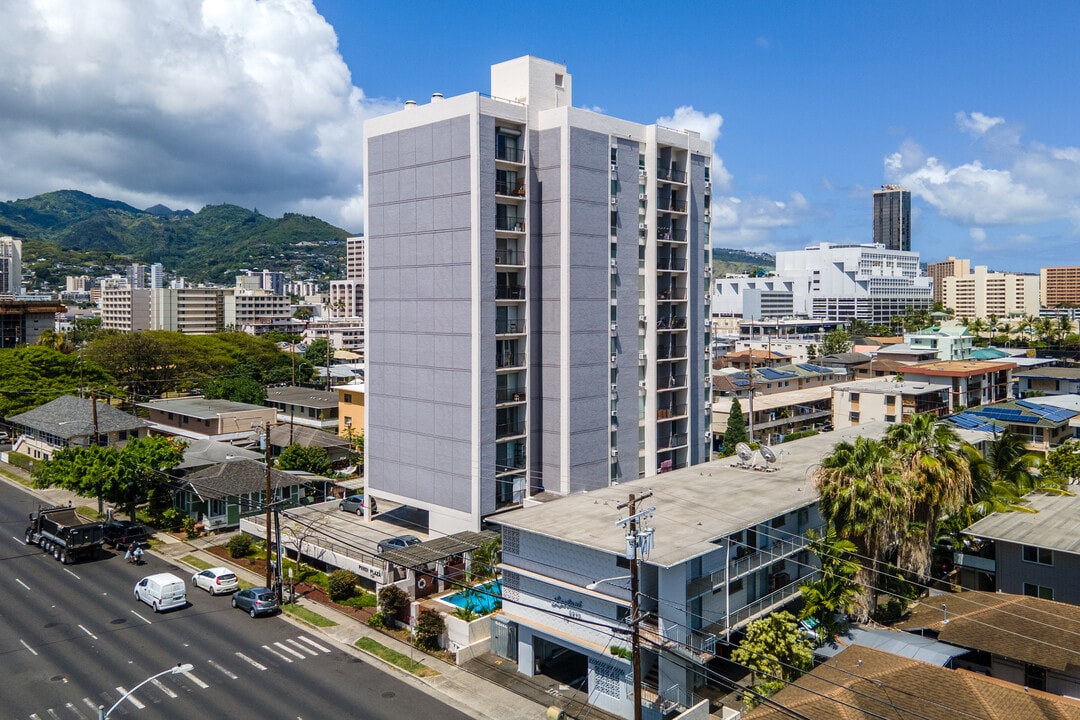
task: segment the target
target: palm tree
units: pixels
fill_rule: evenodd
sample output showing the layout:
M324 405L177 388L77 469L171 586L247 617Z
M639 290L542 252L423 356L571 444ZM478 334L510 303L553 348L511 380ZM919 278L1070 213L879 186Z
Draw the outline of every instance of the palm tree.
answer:
M923 579L928 578L932 560L931 553L936 536L938 523L942 516L956 512L970 497L971 477L966 455L961 450L960 441L954 430L942 423L931 413L922 413L913 416L910 422L891 426L885 435L884 444L895 451L899 470L910 483L912 496L909 506L909 526L901 544L897 566Z
M834 528L830 527L824 534L819 536L812 530L807 533L811 550L819 559L822 574L821 579L799 585L804 603L799 615L801 619L814 619L818 624L820 639L827 641L845 629L845 624L838 616L851 613L857 606L860 587L854 579L860 568L860 564L849 557L858 550L853 542L838 537Z
M823 516L839 538L850 540L855 545L862 564L856 580L863 590L858 602L860 616L865 620L876 607L877 593L875 578L884 556L896 547L901 527L908 514L909 490L902 477L894 469L894 457L890 449L879 441L859 436L854 443L842 442L836 445L832 454L824 459L815 474L815 483L821 495L820 506Z
M986 324L982 319L976 318L968 322L967 329L975 338L977 344L981 339L981 333L986 330Z

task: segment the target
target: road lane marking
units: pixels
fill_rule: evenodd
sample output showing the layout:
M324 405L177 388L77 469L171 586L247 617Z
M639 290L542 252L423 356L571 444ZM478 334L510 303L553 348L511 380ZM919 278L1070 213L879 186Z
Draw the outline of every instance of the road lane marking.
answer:
M198 686L204 690L210 686L204 682L192 673L190 672L181 673L188 678Z
M11 536L13 540L17 543L21 544L25 544L23 539L18 538L14 536Z
M290 638L285 641L294 646L299 648L311 656L316 656L319 654L313 650L293 639Z
M65 572L66 572L74 577L79 580L81 580L80 576L79 576L70 570L66 568L63 568Z
M40 717L36 714L31 714L30 717L31 720L40 720Z
M301 640L313 646L318 649L324 653L331 653L332 651L328 648L323 646L311 639L305 636L298 636L300 640Z
M72 703L68 702L65 706L68 710L72 712L80 720L86 720L86 716L81 713Z
M294 662L288 657L279 653L275 650L267 645L262 645L262 647L278 657L288 663Z
M54 710L50 708L46 710L48 711L47 712L52 719L57 720L61 720L59 714L54 711Z
M25 640L20 639L21 644L35 656L39 655L38 654L31 646L24 641Z
M174 692L158 679L154 678L151 683L154 685L171 699L176 699L178 695Z
M241 659L255 667L260 670L265 671L267 667L240 652L236 652L235 655Z
M301 659L306 659L307 656L294 650L291 648L280 642L274 642L274 645L280 649L293 655Z
M25 588L26 590L30 590L31 588L27 585L20 579L16 578L16 582Z
M134 610L131 610L132 615L133 614L137 617L142 620L147 624L152 624L152 621L144 617Z
M141 702L132 694L128 694L127 690L121 686L117 686L116 689L122 698L126 695L126 699L132 703L136 708L140 710L145 708L145 705Z
M98 717L99 708L99 704L95 702L88 697L84 697L83 700L84 704L94 713L94 717ZM104 706L101 709L102 713L104 710Z
M88 635L92 638L96 640L99 638L86 628L82 625L80 624L77 626L81 629Z
M221 672L231 679L237 680L238 676L219 664L212 660L207 660L208 664Z

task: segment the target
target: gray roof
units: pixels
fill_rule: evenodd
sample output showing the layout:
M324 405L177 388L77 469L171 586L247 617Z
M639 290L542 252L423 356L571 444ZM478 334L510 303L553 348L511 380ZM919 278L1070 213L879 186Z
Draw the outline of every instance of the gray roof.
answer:
M267 393L267 401L324 409L338 407L338 392L299 387L284 387L282 388L268 388Z
M220 399L208 399L201 397L190 397L159 400L138 404L139 407L174 413L200 419L214 419L223 413L230 413L269 409L263 406Z
M184 478L184 482L203 499L224 499L245 494L266 491L266 466L262 463L252 460L243 459L219 464L192 473ZM271 468L271 487L276 488L302 485L310 479L305 476L296 476Z
M718 548L713 541L784 514L817 503L818 495L811 478L811 470L842 441L853 442L857 436L881 437L890 424L883 422L871 422L774 446L780 457L774 472L735 467L736 458L730 457L583 493L578 493L489 518L490 522L621 555L625 552L625 530L615 524L627 514L616 506L628 500L628 493L654 492L638 509L657 508L648 525L655 529L653 548L646 559L649 564L670 567Z
M9 422L51 434L64 439L93 436L95 431L92 405L90 400L66 395L27 412L7 418ZM147 424L130 414L121 411L101 401L97 401L97 433L102 434L114 432L140 430Z
M426 541L404 548L387 549L380 553L382 557L393 564L412 569L422 569L432 563L457 555L476 550L485 542L500 537L498 533L489 530L477 532L467 531Z
M817 360L818 364L829 366L830 362L845 366L859 364L871 361L871 356L863 353L855 352L845 352L825 356Z
M935 664L941 666L947 666L953 658L969 653L970 649L948 644L931 638L893 630L869 630L852 626L845 634L814 650L816 655L828 658L834 657L848 646L855 645L875 648L901 656Z
M1036 369L1018 370L1013 373L1013 378L1019 378L1023 377L1032 378L1052 378L1061 379L1080 380L1080 368L1050 366Z
M275 447L285 447L291 444L298 444L304 447L346 448L351 446L347 439L327 431L296 424L279 424L271 427L270 431L271 445Z
M182 462L177 466L177 470L190 470L229 461L241 459L259 460L263 457L260 452L212 440L188 440Z
M1020 512L994 513L978 521L964 530L965 533L979 537L1013 543L1035 546L1068 553L1080 554L1080 495L1066 496L1037 493L1031 493L1025 496L1029 507L1039 512L1035 513Z

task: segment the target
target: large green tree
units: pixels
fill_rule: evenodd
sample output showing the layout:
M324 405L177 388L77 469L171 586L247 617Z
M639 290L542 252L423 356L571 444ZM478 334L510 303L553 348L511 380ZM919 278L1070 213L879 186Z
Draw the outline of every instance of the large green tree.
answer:
M0 349L0 417L7 417L27 411L64 395L78 395L80 387L105 389L114 388L113 378L99 365L91 359L81 357L77 354L66 354L49 347L37 346L22 346L11 349Z
M331 470L331 466L326 449L318 446L306 447L294 443L284 449L278 459L278 467L282 470L294 470L303 471L319 475L328 475Z
M846 628L846 616L857 607L860 588L855 578L860 568L860 563L851 558L858 548L851 541L838 537L835 530L831 527L821 536L811 530L808 534L810 550L818 557L821 570L820 579L799 585L804 604L800 612L800 619L813 619L817 622L818 634L827 641Z
M733 455L737 444L741 442L747 442L749 438L746 421L741 409L741 405L737 397L733 397L723 438L723 452L725 456Z
M760 696L769 697L813 667L813 654L811 645L805 636L795 617L789 612L783 611L770 614L749 624L744 638L732 652L732 659L754 672L754 695L746 695L746 704L751 708L758 704Z
M844 353L850 351L853 346L850 333L838 328L828 332L824 335L817 352L820 357Z
M203 396L209 399L224 399L232 401L257 405L264 405L267 395L266 389L256 380L248 376L215 377L203 384Z

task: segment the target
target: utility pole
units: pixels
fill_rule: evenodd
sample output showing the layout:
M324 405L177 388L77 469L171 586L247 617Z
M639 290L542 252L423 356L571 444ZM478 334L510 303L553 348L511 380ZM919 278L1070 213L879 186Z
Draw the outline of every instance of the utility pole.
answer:
M639 551L646 553L652 548L652 530L644 526L644 520L654 512L656 508L650 508L639 513L635 510L637 502L652 496L652 490L638 496L631 492L627 502L618 505L617 509L628 509L628 517L615 524L627 526L626 545L627 558L631 560L630 567L630 581L631 603L630 615L634 695L634 720L642 720L642 707L641 690L642 678L640 654L639 609ZM642 522L642 531L637 530L639 518Z
M99 429L98 416L96 402L96 390L91 389L90 394L93 430L94 434L92 445L98 445Z
M273 566L272 562L271 527L272 484L271 477L271 451L270 432L271 424L267 423L264 429L265 457L265 496L264 500L265 510L265 528L266 570L266 588L273 588L272 581Z

